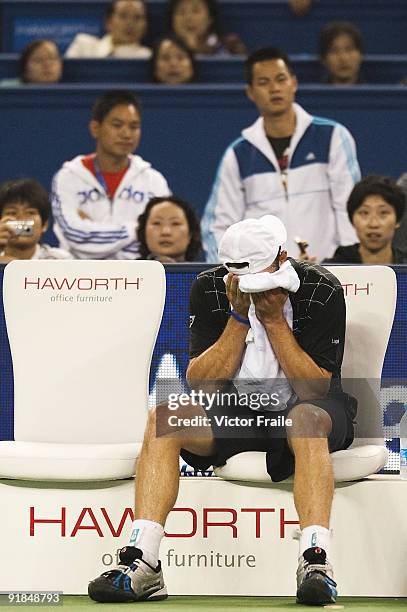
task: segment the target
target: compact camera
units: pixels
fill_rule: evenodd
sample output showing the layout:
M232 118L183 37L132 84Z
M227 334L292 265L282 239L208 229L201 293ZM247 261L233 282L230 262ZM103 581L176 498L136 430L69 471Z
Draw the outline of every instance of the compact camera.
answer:
M19 236L30 236L33 234L34 222L33 220L24 220L20 221L16 220L11 220L6 222L6 226L12 231L14 235Z

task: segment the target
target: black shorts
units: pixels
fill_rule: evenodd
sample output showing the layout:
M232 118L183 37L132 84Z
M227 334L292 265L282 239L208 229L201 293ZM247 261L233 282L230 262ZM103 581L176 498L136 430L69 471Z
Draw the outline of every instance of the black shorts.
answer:
M261 414L281 422L286 418L293 407L302 402L298 402L281 411L263 412L256 412L246 407L217 407L213 408L211 426L215 440L216 448L216 454L209 456L200 456L181 448L181 456L186 463L198 470L206 470L211 466L218 467L226 464L227 459L237 454L248 451L261 451L266 452L266 459L267 471L273 481L278 482L287 478L294 473L294 457L289 447L287 439L287 431L285 425L268 426L257 423L257 415ZM353 441L354 433L353 423L356 413L356 400L344 393L329 395L325 398L304 402L318 406L329 414L332 422L332 429L328 439L329 448L331 452L348 448ZM215 413L235 420L237 415L245 423L240 427L227 428L217 425L214 419ZM253 426L246 425L250 418L254 422Z

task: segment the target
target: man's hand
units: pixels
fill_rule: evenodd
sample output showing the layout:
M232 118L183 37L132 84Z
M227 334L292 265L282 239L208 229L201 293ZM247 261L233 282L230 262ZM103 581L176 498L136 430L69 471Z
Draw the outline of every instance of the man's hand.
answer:
M10 237L14 235L12 231L8 228L5 222L0 221L0 249L3 250L10 238Z
M314 263L317 261L317 257L316 256L312 256L307 253L304 253L295 258L298 260L310 263Z
M255 293L251 294L255 307L256 317L265 325L272 323L284 321L283 309L289 293L285 290L278 288L279 289L274 289L264 292Z
M248 318L248 312L250 304L250 294L244 293L240 291L239 286L239 279L238 275L233 274L229 272L226 282L226 293L231 306L236 314L240 315L241 317Z

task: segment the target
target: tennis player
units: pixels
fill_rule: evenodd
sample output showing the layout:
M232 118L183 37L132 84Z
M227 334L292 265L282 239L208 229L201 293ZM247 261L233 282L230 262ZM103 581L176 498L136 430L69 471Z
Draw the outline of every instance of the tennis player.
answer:
M190 465L199 469L224 465L230 457L245 451L266 451L267 470L272 481L282 481L294 473L294 499L300 522L299 561L297 575L297 601L304 604L321 605L336 602L337 590L329 560L331 538L329 525L334 486L330 452L347 448L353 440L353 421L356 411L356 401L342 391L340 379L345 337L345 302L342 288L337 278L321 266L288 258L283 248L287 235L282 222L271 214L259 219L246 219L228 227L219 246L219 258L223 265L201 273L192 286L190 300L191 317L190 358L187 376L193 388L216 389L217 405L198 406L191 403L174 411L164 404L151 411L137 468L135 517L128 545L121 550L119 567L104 573L89 584L89 596L96 601L111 602L158 600L168 597L158 554L167 516L177 500L179 480L179 454ZM258 406L242 405L240 398L258 396L259 390L273 398L259 411ZM220 399L225 389L235 391L235 401L228 405ZM269 427L263 413L269 413L285 425ZM241 426L230 428L221 424L240 417ZM176 413L180 426L172 433L169 424ZM194 421L199 426L191 427L191 415L205 417Z

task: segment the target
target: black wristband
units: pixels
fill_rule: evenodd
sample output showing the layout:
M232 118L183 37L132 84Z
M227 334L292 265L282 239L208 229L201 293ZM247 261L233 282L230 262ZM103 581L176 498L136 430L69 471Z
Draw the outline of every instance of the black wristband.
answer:
M248 325L250 325L250 320L243 317L242 317L232 310L229 310L229 314L234 318L241 323Z

